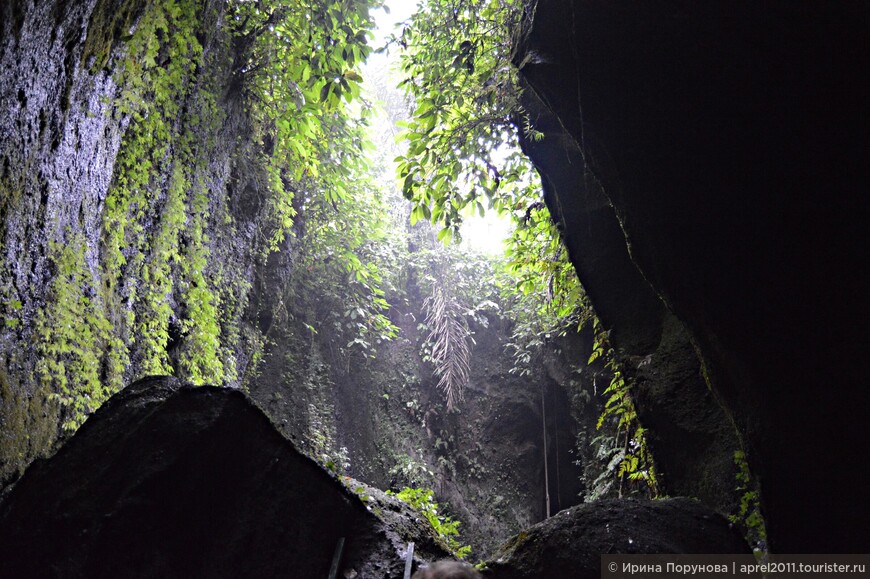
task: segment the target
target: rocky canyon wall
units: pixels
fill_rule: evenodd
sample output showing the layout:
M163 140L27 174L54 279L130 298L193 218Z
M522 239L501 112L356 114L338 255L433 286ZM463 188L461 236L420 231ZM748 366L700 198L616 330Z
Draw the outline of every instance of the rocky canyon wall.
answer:
M0 295L0 371L3 431L0 452L3 477L12 476L38 455L49 451L58 433L71 431L111 394L142 375L174 373L194 383L240 384L257 341L242 319L262 242L257 233L267 219L256 185L264 177L254 160L258 153L232 64L236 47L224 27L223 2L128 2L120 0L33 2L15 0L2 5L0 121Z
M592 439L614 436L608 424L601 432L594 427L601 410L600 392L609 380L601 368L585 369L593 341L589 330L550 341L524 378L511 372L514 361L507 349L513 323L497 314L476 322L471 379L458 412L446 412L431 366L423 358L423 296L407 287L398 288L389 316L401 335L364 354L346 352L347 345L326 330L315 336L304 322L328 329L327 319L307 319L286 292L295 275L295 255L308 249L300 217L294 237L269 252L273 214L266 191L267 174L262 157L271 142L252 119L239 64L244 46L228 29L224 2L103 0L38 2L15 0L0 6L0 347L0 487L14 481L35 458L48 455L110 396L142 376L172 374L183 382L245 388L283 431L324 465L379 487L431 486L450 514L465 522L464 537L482 552L548 514L595 496L614 494L599 478L611 457L598 457Z
M866 166L866 89L860 80L868 68L867 3L758 2L652 3L542 0L528 4L527 21L518 37L516 58L525 84L524 100L534 126L547 136L542 142L525 144L544 179L548 205L560 219L571 256L595 306L626 360L638 362L638 408L651 430L653 450L662 467L665 487L717 504L721 487L710 478L727 462L727 449L736 443L734 425L759 480L772 549L781 552L866 552L867 501L855 483L854 460L865 461L868 446L861 430L869 407L863 361L868 355L866 245L861 232L868 216Z

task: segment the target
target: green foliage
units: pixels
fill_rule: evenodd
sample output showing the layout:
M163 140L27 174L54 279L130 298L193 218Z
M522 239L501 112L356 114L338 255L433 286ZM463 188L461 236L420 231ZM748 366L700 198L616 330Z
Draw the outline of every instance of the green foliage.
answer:
M416 460L408 454L402 454L395 457L396 464L390 469L388 474L392 477L394 481L405 482L411 485L418 485L424 481L434 479L435 473L423 462ZM422 449L417 448L416 454L419 456L423 454Z
M223 380L231 380L236 377L234 371L221 362L222 354L219 319L220 319L219 304L214 294L209 290L208 283L202 272L205 268L205 252L193 250L190 263L195 267L185 284L184 295L187 316L181 323L181 329L185 338L184 347L179 360L180 374L188 381L193 384L219 383Z
M173 280L170 260L179 260L179 236L186 219L186 209L183 198L186 182L180 166L176 165L172 170L166 200L160 220L157 234L152 243L152 250L145 263L142 273L143 288L137 310L137 321L136 334L140 337L139 346L143 354L142 373L146 375L173 374L166 350L169 339L169 326L173 311L170 301L173 288Z
M63 430L73 431L111 395L122 387L123 371L126 361L126 350L106 316L104 307L99 295L90 284L82 265L86 263L84 237L72 236L63 243L50 243L50 252L55 274L48 290L45 306L38 311L35 322L36 351L38 359L35 371L39 384L53 395L63 410Z
M350 469L350 462L348 449L342 445L336 452L334 456L327 458L323 464L327 469L336 474L340 474L346 472Z
M347 202L334 205L323 196L306 190L300 192L297 220L290 246L293 254L294 273L280 301L287 306L282 319L294 321L323 337L340 357L350 361L351 354L372 357L378 345L395 337L398 330L387 316L389 306L385 292L394 285L393 272L399 271L399 250L389 226L388 211L379 190L365 174L353 179L354 187L348 191L351 197Z
M328 1L302 1L290 4L276 0L249 2L237 0L232 4L229 22L235 37L236 61L234 71L248 99L264 140L264 158L269 174L271 231L267 233L271 249L276 249L291 227L295 213L293 197L297 185L307 179L316 180L319 194L332 203L347 199L351 172L360 162L352 131L345 128L354 122L347 105L359 98L361 77L357 69L369 53L368 35L374 24L367 11L380 3L350 0Z
M349 487L357 496L359 496L363 503L369 503L372 497L368 493L367 487L360 485L355 485L357 486ZM353 479L344 479L346 480L345 485Z
M15 329L21 326L21 320L16 314L22 309L23 305L20 300L15 299L3 303L3 311L8 312L4 316L4 326L9 329Z
M428 219L440 226L439 240L457 236L464 211L484 214L485 204L500 211L521 211L528 205L529 191L538 189L533 185L531 164L519 149L512 120L524 116L519 106L517 72L510 62L511 34L523 12L520 0L431 0L406 23L400 35L392 38L390 46L399 48L404 79L401 84L416 103L412 118L403 124L404 131L400 136L407 144L407 152L395 160L404 195L414 203L410 220Z
M602 433L593 439L590 443L596 450L594 457L595 461L603 466L595 478L588 482L584 501L588 503L616 495L613 491L614 484L617 480L614 474L624 458L624 449L619 446L617 437ZM589 466L577 463L578 466Z
M532 300L537 306L537 315L550 325L581 326L591 319L591 309L573 266L569 260L560 236L547 208L542 203L538 202L531 205L520 220L507 245L507 270L515 280L516 293L526 296L533 296Z
M119 279L139 278L145 283L122 285L120 299L133 313L117 314L139 338L135 344L142 374L175 373L194 383L220 383L236 379L235 366L227 348L239 331L229 320L245 303L235 303L248 286L237 280L237 292L227 291L219 267L209 263L210 249L204 227L211 216L207 191L197 176L202 173L201 135L214 134L222 115L202 73L208 69L198 37L202 17L193 1L163 0L147 5L135 33L127 40L127 56L118 79L125 88L118 109L130 117L105 215L104 259L110 293ZM357 188L351 189L363 170L362 121L352 115L347 105L359 97L360 75L353 70L368 53L366 30L371 26L366 3L350 2L329 3L239 2L229 3L228 23L233 36L233 75L242 91L263 150L256 162L264 168L267 213L263 222L263 246L274 251L291 228L298 211L304 211L311 230L315 222L334 231L332 240L327 234L310 240L319 247L343 248L333 263L357 280L346 314L363 327L347 341L364 348L395 333L383 313L386 307L377 266L361 259L368 221L356 219L363 212L352 203L362 201ZM177 360L170 360L167 351L171 324L178 324L182 337ZM341 243L342 220L360 224L350 244ZM325 217L343 201L340 215Z
M432 490L427 488L419 488L405 487L400 492L387 491L387 493L405 502L420 512L454 555L459 559L463 559L469 555L471 551L470 546L461 546L458 540L460 522L438 514L439 505L434 499L434 494Z
M202 231L208 215L207 198L201 187L193 187L195 132L203 120L182 106L191 102L199 71L204 65L203 50L197 37L200 16L193 1L163 0L149 4L127 46L127 55L118 74L119 83L125 87L118 105L131 120L118 157L113 185L107 197L104 215L103 261L108 301L116 301L114 316L132 334L140 362L139 375L176 373L167 351L171 323L177 307L187 314L180 324L186 339L177 371L181 377L196 384L222 382L225 377L219 354L220 313L206 273L209 251ZM194 95L207 117L217 117L213 94L201 89ZM141 279L142 285L124 284L117 292L116 285L128 278Z
M471 323L488 326L490 312L499 312L497 283L494 266L490 259L456 245L446 246L436 241L429 225L415 227L412 233L414 251L409 252L405 258L409 290L427 296L423 301L424 321L417 326L425 336L420 351L423 360L432 364L434 376L438 378L438 387L445 393L447 409L453 411L462 400L464 387L468 380L474 341Z
M594 322L595 342L588 363L591 364L600 358L605 360L605 367L611 371L612 377L609 386L601 393L606 397L605 408L598 420L597 426L600 430L605 422L612 418L616 423L617 438L615 442L619 444L619 434L623 436L622 448L615 453L614 457L607 469L614 473L619 483L619 496L623 495L625 481L647 489L653 498L659 496L658 481L651 453L646 440L646 430L641 426L630 390L630 386L619 364L614 350L609 344L609 333L602 328L599 320L595 317Z
M263 151L260 161L267 169L268 211L261 232L264 245L274 252L291 236L287 246L293 255L293 277L285 287L275 313L278 323L295 322L324 336L340 356L354 352L370 357L379 343L393 338L397 331L387 316L386 290L392 285L383 272L397 269L394 246L384 242L391 234L382 192L373 182L363 153L366 149L365 122L369 106L361 98L359 66L369 54L368 37L373 24L368 10L380 3L344 0L337 2L234 2L230 16L236 55L234 71L251 110Z
M414 101L414 111L399 137L407 145L407 152L395 160L404 195L412 202L411 223L424 219L436 224L440 241L457 237L463 215L485 212L486 206L511 217L517 225L506 250L507 263L497 281L507 316L517 322L511 345L517 363L513 371L525 375L538 349L551 337L582 326L593 314L564 249L555 224L541 201L540 186L530 161L520 152L514 124L519 121L530 131L519 102L518 74L510 61L511 32L519 23L523 3L512 0L435 0L427 4L404 25L401 34L392 38L387 48L399 50L404 79L401 84Z
M339 474L347 471L350 467L349 456L346 448L337 446L335 403L333 389L334 385L330 377L330 367L323 359L317 347L312 342L309 354L297 365L294 350L305 348L301 344L292 346L288 354L289 369L283 378L290 385L292 397L297 395L292 391L298 388L308 402L305 408L303 440L304 447L308 454L329 470ZM280 391L273 394L279 400L283 397Z
M737 512L729 516L729 520L741 528L745 537L757 555L764 555L767 551L767 535L765 521L761 512L760 491L757 481L752 477L744 450L739 450L734 452L734 462L737 468L736 479L737 483L736 490L740 497L740 501Z
M221 320L232 320L234 312L222 305L218 296L212 289L235 285L224 283L225 279L215 267L211 284L205 273L210 270L208 262L210 254L204 229L209 212L207 192L201 183L190 183L189 188L187 226L183 238L186 249L182 252L178 262L183 316L179 326L184 337L178 363L181 377L194 384L219 383L236 379L236 373L232 357L221 343ZM231 334L224 337L226 343L233 343L237 337ZM235 287L246 290L250 285L242 283ZM236 330L234 325L226 324L231 331Z
M339 475L347 472L351 467L348 448L336 445L335 409L333 405L318 399L318 403L312 403L308 405L308 430L306 436L311 456L328 470Z
M570 331L580 331L594 314L547 209L542 203L537 203L529 208L513 233L506 250L507 261L500 281L509 316L516 321L509 346L516 362L510 372L523 376L529 374L532 362L544 346L554 338Z

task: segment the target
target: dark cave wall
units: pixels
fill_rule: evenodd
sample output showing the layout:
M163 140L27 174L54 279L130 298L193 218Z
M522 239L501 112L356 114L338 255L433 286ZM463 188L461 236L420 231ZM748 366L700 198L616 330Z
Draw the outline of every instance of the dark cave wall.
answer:
M735 508L733 453L740 445L730 420L709 392L689 334L655 293L632 260L617 215L607 199L600 178L585 162L590 156L580 148L562 119L553 114L547 103L551 97L539 92L534 85L528 87L523 99L538 129L547 136L541 141L523 140L524 150L533 160L542 178L546 199L552 210L570 229L564 239L579 277L597 312L611 332L612 340L618 349L622 371L634 382L633 391L641 423L649 429L647 436L652 448L660 481L669 494L697 497L723 512L733 512ZM553 74L563 81L571 71L560 70ZM561 98L563 93L557 92L552 98Z
M561 219L572 258L598 312L626 357L653 355L640 371L639 409L654 438L653 451L664 467L665 485L721 505L718 490L704 497L696 464L675 479L674 469L689 459L674 449L695 447L716 462L731 444L729 419L737 426L759 479L772 549L779 552L863 552L868 549L866 534L867 500L857 492L850 461L867 455L867 442L859 430L867 415L866 377L860 367L868 352L866 261L866 243L859 233L867 219L865 83L861 82L867 68L867 3L845 2L829 5L806 2L648 3L543 0L530 6L530 19L518 40L516 60L527 88L523 98L534 125L548 135L541 144L525 143L544 180L548 205ZM706 375L726 414L711 406L702 375ZM678 349L655 344L667 334L682 334ZM702 409L680 418L697 398L707 398ZM665 354L678 362L678 369L660 358ZM659 386L648 379L666 371Z

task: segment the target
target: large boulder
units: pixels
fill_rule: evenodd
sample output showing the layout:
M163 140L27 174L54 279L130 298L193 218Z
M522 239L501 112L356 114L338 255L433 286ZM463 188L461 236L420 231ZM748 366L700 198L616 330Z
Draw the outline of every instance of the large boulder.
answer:
M352 492L331 474L299 452L240 391L207 387L188 387L166 377L142 380L109 400L52 458L35 462L0 503L0 558L3 577L327 577L339 539L344 538L343 574L368 578L401 577L407 541L415 541L418 561L448 556L431 533L404 504L349 481Z
M747 544L725 518L693 500L681 498L656 501L629 499L612 499L574 507L524 531L505 544L488 565L488 576L497 579L539 579L563 577L574 579L597 579L601 577L600 562L602 554L750 554Z

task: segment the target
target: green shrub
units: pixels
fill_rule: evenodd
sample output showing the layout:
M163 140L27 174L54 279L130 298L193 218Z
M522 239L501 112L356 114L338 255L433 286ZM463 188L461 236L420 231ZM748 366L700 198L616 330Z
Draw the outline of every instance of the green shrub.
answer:
M387 494L394 496L418 510L425 518L438 535L442 539L457 558L463 559L471 553L471 546L461 546L458 540L460 522L438 514L439 505L434 499L434 494L432 490L427 488L416 488L406 487L398 492L387 491Z

